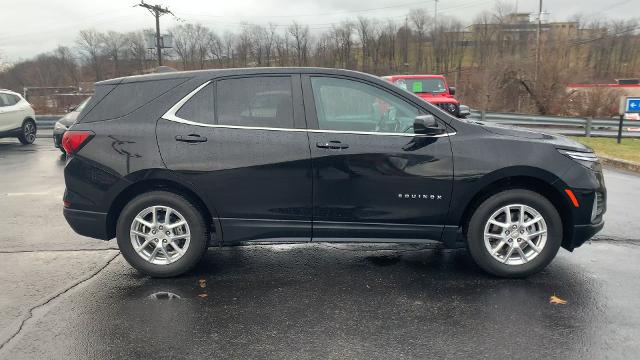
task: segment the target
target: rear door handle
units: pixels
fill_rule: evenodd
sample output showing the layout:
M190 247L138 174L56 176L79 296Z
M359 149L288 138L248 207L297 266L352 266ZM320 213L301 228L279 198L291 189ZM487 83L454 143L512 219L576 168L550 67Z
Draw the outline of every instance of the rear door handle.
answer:
M206 142L208 138L195 134L191 134L187 135L177 135L175 138L176 141L184 142L189 143L197 143Z
M318 148L335 149L346 149L350 146L339 141L335 141L323 142L317 142L316 145Z

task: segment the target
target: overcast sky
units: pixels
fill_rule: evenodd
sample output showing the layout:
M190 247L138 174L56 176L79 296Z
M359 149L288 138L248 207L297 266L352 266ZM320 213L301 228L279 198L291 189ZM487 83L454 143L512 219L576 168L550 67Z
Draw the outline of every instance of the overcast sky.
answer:
M143 8L133 7L137 2L133 0L104 0L98 1L76 0L0 0L0 56L6 61L12 62L31 57L39 53L49 51L60 45L74 46L78 30L91 28L101 31L115 30L123 32L154 27L153 17ZM179 18L189 22L198 22L222 33L226 30L237 31L243 21L261 24L273 23L284 26L295 20L301 23L309 24L314 32L329 28L333 23L363 15L375 18L390 18L400 22L409 9L423 7L433 14L434 0L417 1L413 0L246 0L221 1L217 0L146 0L152 4L159 3L170 8ZM545 0L544 10L550 13L550 20L564 20L576 14L582 14L589 17L604 16L608 18L627 19L640 14L638 0ZM496 0L438 0L439 16L455 16L468 23L480 12L494 9ZM538 0L502 0L503 3L517 4L519 12L533 12L537 10ZM164 16L160 22L164 30L176 24L176 20L169 16Z

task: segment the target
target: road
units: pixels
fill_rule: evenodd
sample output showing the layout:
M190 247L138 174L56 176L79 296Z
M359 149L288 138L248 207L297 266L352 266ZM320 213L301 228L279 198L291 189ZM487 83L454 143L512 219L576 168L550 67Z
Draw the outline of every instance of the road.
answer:
M66 358L251 358L284 359L341 358L374 359L401 358L552 358L575 359L634 358L640 350L640 314L637 305L640 289L636 274L640 272L640 229L634 207L640 198L640 177L607 169L605 176L609 193L609 207L603 232L593 241L571 253L563 250L544 272L524 280L502 280L485 275L473 263L466 252L407 246L358 246L315 244L210 249L195 272L175 279L151 279L132 270L120 256L115 243L98 241L78 236L69 229L61 214L63 160L48 138L39 138L35 146L24 147L11 140L0 140L0 213L3 219L0 245L0 359ZM547 300L554 294L568 301L566 305L550 305Z

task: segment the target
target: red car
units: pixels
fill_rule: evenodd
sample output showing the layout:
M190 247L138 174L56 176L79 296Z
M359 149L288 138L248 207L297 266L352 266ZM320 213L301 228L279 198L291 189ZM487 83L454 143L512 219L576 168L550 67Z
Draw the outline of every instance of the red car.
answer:
M435 105L457 117L460 115L460 103L454 98L455 92L455 87L448 87L445 77L441 75L392 75L381 77L384 79L403 89L414 93L425 100Z

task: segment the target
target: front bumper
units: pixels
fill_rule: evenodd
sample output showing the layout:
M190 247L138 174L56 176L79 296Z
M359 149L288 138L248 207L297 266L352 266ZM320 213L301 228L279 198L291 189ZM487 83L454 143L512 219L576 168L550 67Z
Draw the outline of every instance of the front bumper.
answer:
M54 130L53 136L54 144L56 148L62 149L62 138L64 134L64 131L56 133Z
M570 251L580 246L590 239L603 228L604 224L604 220L602 218L599 223L594 224L580 225L575 225L573 229L572 247Z
M73 230L80 235L103 240L108 240L113 237L107 232L107 214L105 213L96 212L66 208L64 208L63 213L66 220Z
M565 238L563 242L563 247L568 250L572 251L586 242L602 229L604 225L604 215L606 211L606 207L607 193L600 163L595 163L591 169L585 167L577 164L570 169L567 173L568 184L564 187L572 190L578 202L579 206L570 205L572 225L565 233Z

